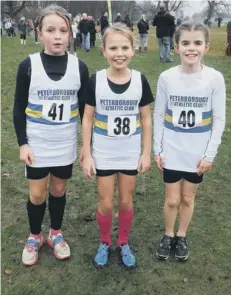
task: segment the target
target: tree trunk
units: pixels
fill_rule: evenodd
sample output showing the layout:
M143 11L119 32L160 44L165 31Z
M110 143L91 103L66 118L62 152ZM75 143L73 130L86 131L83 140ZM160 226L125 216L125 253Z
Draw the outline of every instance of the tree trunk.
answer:
M216 7L216 2L214 1L208 1L208 7L209 5L208 9L207 22L211 19L214 11L215 5Z

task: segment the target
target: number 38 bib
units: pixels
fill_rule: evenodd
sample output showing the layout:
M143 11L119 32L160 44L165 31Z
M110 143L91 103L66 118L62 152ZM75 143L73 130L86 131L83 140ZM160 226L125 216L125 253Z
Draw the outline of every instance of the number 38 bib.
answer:
M59 123L65 123L70 121L71 109L71 105L70 101L65 101L65 103L61 101L45 101L47 102L43 105L42 116L43 118L49 121Z
M188 129L196 127L202 126L202 110L200 109L193 109L195 110L185 109L186 110L175 108L177 109L173 109L172 118L172 122L175 127L183 128Z
M136 116L108 116L108 136L114 136L112 137L118 136L122 137L123 136L129 136L135 133L136 131Z

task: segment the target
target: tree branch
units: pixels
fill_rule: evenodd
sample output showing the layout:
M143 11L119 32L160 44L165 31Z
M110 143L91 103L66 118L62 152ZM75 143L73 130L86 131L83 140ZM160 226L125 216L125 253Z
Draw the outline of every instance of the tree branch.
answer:
M171 8L171 12L173 9L173 11L177 11L181 5L182 3L182 1L179 1L178 6L177 4L177 8L176 6L174 10L174 6L177 2L178 1L175 1L173 7Z

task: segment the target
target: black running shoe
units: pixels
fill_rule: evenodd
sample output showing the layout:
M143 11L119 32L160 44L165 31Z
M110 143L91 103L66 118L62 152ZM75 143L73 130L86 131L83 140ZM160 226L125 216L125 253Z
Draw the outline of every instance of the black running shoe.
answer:
M187 239L186 237L182 237L176 236L178 237L175 237L176 242L175 251L175 257L176 259L181 261L185 261L187 260L189 256L189 252L187 246L188 246Z
M162 260L166 260L168 259L170 255L170 251L174 245L174 237L169 237L171 236L164 235L161 240L159 245L156 251L156 256L157 258Z

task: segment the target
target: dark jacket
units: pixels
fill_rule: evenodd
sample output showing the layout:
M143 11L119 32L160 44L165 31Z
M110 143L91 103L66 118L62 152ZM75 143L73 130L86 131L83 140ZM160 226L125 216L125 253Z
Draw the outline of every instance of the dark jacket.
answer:
M130 19L129 16L126 16L124 20L124 22L127 26L128 27L132 29L133 25L133 24Z
M100 20L101 32L104 31L108 26L109 28L109 23L107 17L103 15L102 16Z
M34 31L36 31L36 33L39 25L39 18L36 18L33 23L34 25Z
M176 30L175 18L172 16L173 20L173 25L171 29L170 30L170 36L172 39L174 35Z
M172 35L172 31L174 26L175 28L174 17L172 16L168 13L164 11L161 11L157 13L153 20L153 26L156 26L156 34L157 38L167 37L171 37Z
M137 26L139 31L139 34L148 34L149 26L148 22L142 19L138 22Z
M176 26L180 26L182 22L183 21L179 18L178 17L176 24Z
M231 21L229 21L227 25L227 42L231 47Z
M227 25L227 43L228 43L227 45L226 52L225 52L227 56L231 56L231 21L229 21Z
M90 39L91 41L95 41L96 39L96 33L95 24L93 20L89 20L89 25L90 35Z
M86 19L82 19L79 23L78 28L80 32L81 33L85 35L87 35L90 31L90 25L88 20Z
M21 34L25 34L26 35L27 30L27 26L25 21L20 21L18 25L18 29L20 33Z
M122 16L117 16L115 20L114 19L114 23L120 23L118 22L123 23L123 21L121 17Z

